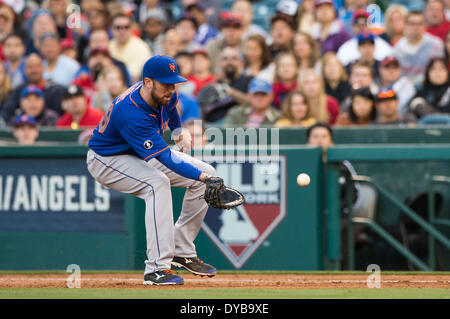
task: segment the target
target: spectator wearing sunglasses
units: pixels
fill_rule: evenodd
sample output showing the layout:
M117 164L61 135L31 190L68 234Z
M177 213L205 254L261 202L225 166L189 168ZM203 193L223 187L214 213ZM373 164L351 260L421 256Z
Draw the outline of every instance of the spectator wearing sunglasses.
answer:
M112 57L124 63L127 67L132 79L133 83L139 79L143 65L152 55L151 49L149 47L143 40L133 34L131 28L131 20L126 14L117 14L112 21L112 26L113 38L109 44L109 52Z
M415 117L411 113L407 113L404 115L400 115L398 112L398 107L399 101L395 92L392 88L384 88L378 93L375 98L375 103L378 115L376 119L373 124L414 124L416 121Z

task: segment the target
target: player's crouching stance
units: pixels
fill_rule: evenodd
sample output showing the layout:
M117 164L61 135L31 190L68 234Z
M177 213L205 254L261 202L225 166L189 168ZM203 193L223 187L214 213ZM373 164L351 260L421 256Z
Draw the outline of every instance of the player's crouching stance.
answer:
M201 198L205 191L205 182L220 178L213 177L216 173L213 167L186 154L171 150L162 137L164 131L168 126L173 132L182 126L176 107L177 99L175 84L187 80L178 75L178 69L174 60L167 56L154 56L146 62L143 69L143 81L135 84L114 100L104 117L95 130L90 142L87 157L87 167L92 176L102 185L123 193L132 194L144 200L146 204L145 221L147 246L144 277L144 284L150 285L183 284L185 280L171 271L171 266L182 267L197 275L213 277L216 273L216 269L200 260L197 256L194 240L197 236L208 208L207 202ZM172 206L171 187L187 187L180 216L174 226ZM190 136L182 132L176 140L181 150L190 150Z

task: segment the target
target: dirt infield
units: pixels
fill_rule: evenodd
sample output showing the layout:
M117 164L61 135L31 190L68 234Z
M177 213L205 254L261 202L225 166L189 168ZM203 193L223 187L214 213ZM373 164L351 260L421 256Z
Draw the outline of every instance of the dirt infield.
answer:
M228 288L300 289L323 288L366 288L369 274L286 274L219 274L212 278L194 276L190 274L182 273L185 282L183 289ZM141 289L178 289L174 286L150 287L142 285L143 276L138 274L81 274L81 288L100 288ZM60 288L67 287L67 276L60 274L0 274L0 288ZM381 288L450 288L450 275L435 275L431 274L421 275L382 275L380 279Z

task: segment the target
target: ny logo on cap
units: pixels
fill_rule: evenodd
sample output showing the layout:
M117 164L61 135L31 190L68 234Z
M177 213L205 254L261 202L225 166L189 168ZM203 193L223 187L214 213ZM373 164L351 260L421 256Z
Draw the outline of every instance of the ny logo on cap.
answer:
M175 72L176 68L175 64L173 63L169 63L170 68L172 72Z

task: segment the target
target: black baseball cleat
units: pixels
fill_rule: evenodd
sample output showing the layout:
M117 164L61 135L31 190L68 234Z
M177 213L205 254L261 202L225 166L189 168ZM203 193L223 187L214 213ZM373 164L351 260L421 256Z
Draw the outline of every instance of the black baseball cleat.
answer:
M168 269L167 270L163 270L152 273L146 274L144 276L144 280L143 284L146 285L180 285L184 284L184 281L182 277L175 275L175 274L172 270Z
M177 257L175 256L171 263L173 267L178 268L182 267L195 275L212 277L216 275L216 268L210 265L205 263L197 257Z

